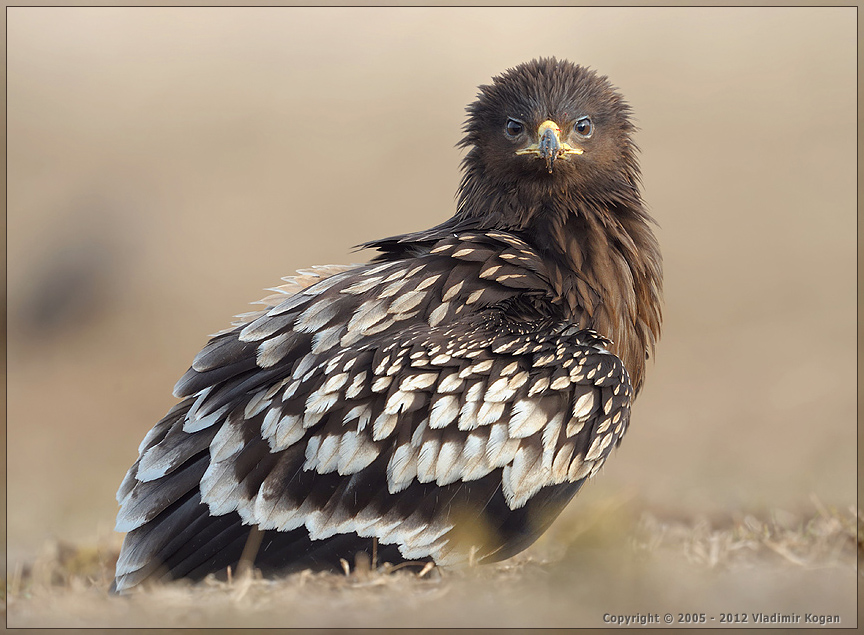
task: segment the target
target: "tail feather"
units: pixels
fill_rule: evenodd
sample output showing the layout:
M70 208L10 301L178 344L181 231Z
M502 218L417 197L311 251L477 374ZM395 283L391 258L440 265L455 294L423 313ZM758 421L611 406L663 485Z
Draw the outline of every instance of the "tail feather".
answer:
M235 571L251 530L250 526L242 525L238 515L233 513L214 518L217 522L212 523L207 532L198 536L195 541L188 543L165 563L170 572L163 578L167 580L182 577L187 577L193 580L201 579L209 573L222 571L230 565Z
M186 543L212 521L206 506L201 504L199 491L191 492L167 508L151 521L127 534L116 567L116 578L113 590L121 592L136 585L150 577L160 570L164 571L165 558Z

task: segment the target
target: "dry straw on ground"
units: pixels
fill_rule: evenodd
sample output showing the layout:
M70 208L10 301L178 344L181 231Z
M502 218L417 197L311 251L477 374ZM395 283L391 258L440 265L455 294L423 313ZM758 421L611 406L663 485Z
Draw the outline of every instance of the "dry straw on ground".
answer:
M303 572L277 580L262 579L257 572L220 581L211 576L197 585L182 582L148 588L124 598L107 594L117 552L116 539L96 546L49 545L35 562L15 565L3 589L9 626L259 626L558 626L601 625L615 615L707 612L717 620L721 613L807 611L841 616L843 626L853 626L856 565L862 546L861 511L817 508L815 513L797 514L777 510L765 515L745 514L719 518L675 518L645 511L637 516L619 501L557 524L535 549L504 563L458 570L381 566L374 570L366 563L350 566L347 574ZM809 604L797 604L803 596Z

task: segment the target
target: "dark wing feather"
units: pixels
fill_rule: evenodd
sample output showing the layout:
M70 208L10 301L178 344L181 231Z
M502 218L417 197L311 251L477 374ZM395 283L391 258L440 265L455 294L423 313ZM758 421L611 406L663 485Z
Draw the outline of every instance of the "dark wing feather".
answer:
M431 558L440 564L463 561L473 551L476 558L497 559L530 545L590 475L594 475L627 427L631 389L623 363L605 350L609 341L558 319L540 258L520 239L502 232L467 232L437 241L424 256L363 266L333 275L283 300L234 330L210 341L175 388L178 396L187 398L157 426L121 488L118 528L129 531L117 569L120 591L166 568L169 576L189 575L237 559L251 524L268 535L257 564L268 565L267 554L329 553L365 538L396 546L404 559ZM204 525L204 508L216 523L184 542L188 527Z

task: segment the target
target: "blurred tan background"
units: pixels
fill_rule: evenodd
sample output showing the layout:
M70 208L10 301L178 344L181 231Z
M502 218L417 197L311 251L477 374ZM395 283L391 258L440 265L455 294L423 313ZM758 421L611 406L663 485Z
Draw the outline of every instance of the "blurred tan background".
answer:
M624 497L662 513L686 515L762 509L812 509L812 499L845 508L856 503L856 18L854 8L384 9L9 8L8 13L8 542L10 561L28 558L50 537L86 542L111 533L115 511L114 493L144 434L174 402L170 390L204 342L284 276L306 265L363 261L370 254L350 252L361 241L432 226L452 214L458 178L460 125L479 85L510 66L540 55L567 58L606 73L631 102L638 122L646 199L658 223L666 273L665 331L625 442L565 516L607 496Z

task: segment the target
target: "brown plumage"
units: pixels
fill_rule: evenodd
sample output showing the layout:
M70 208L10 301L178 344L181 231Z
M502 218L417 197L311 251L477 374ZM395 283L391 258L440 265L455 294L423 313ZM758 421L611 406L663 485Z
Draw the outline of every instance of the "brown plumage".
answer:
M525 548L540 536L587 479L595 474L628 428L631 399L642 385L646 364L660 331L661 260L639 190L639 173L628 107L608 81L588 69L552 58L528 62L497 77L470 107L462 145L468 148L455 216L433 229L367 243L382 253L368 265L313 268L275 290L263 309L210 340L174 389L181 401L147 435L119 491L118 531L128 531L117 566L116 589L122 592L146 580L199 577L243 561L270 572L329 567L376 548L379 561L432 560L439 564L501 560Z

